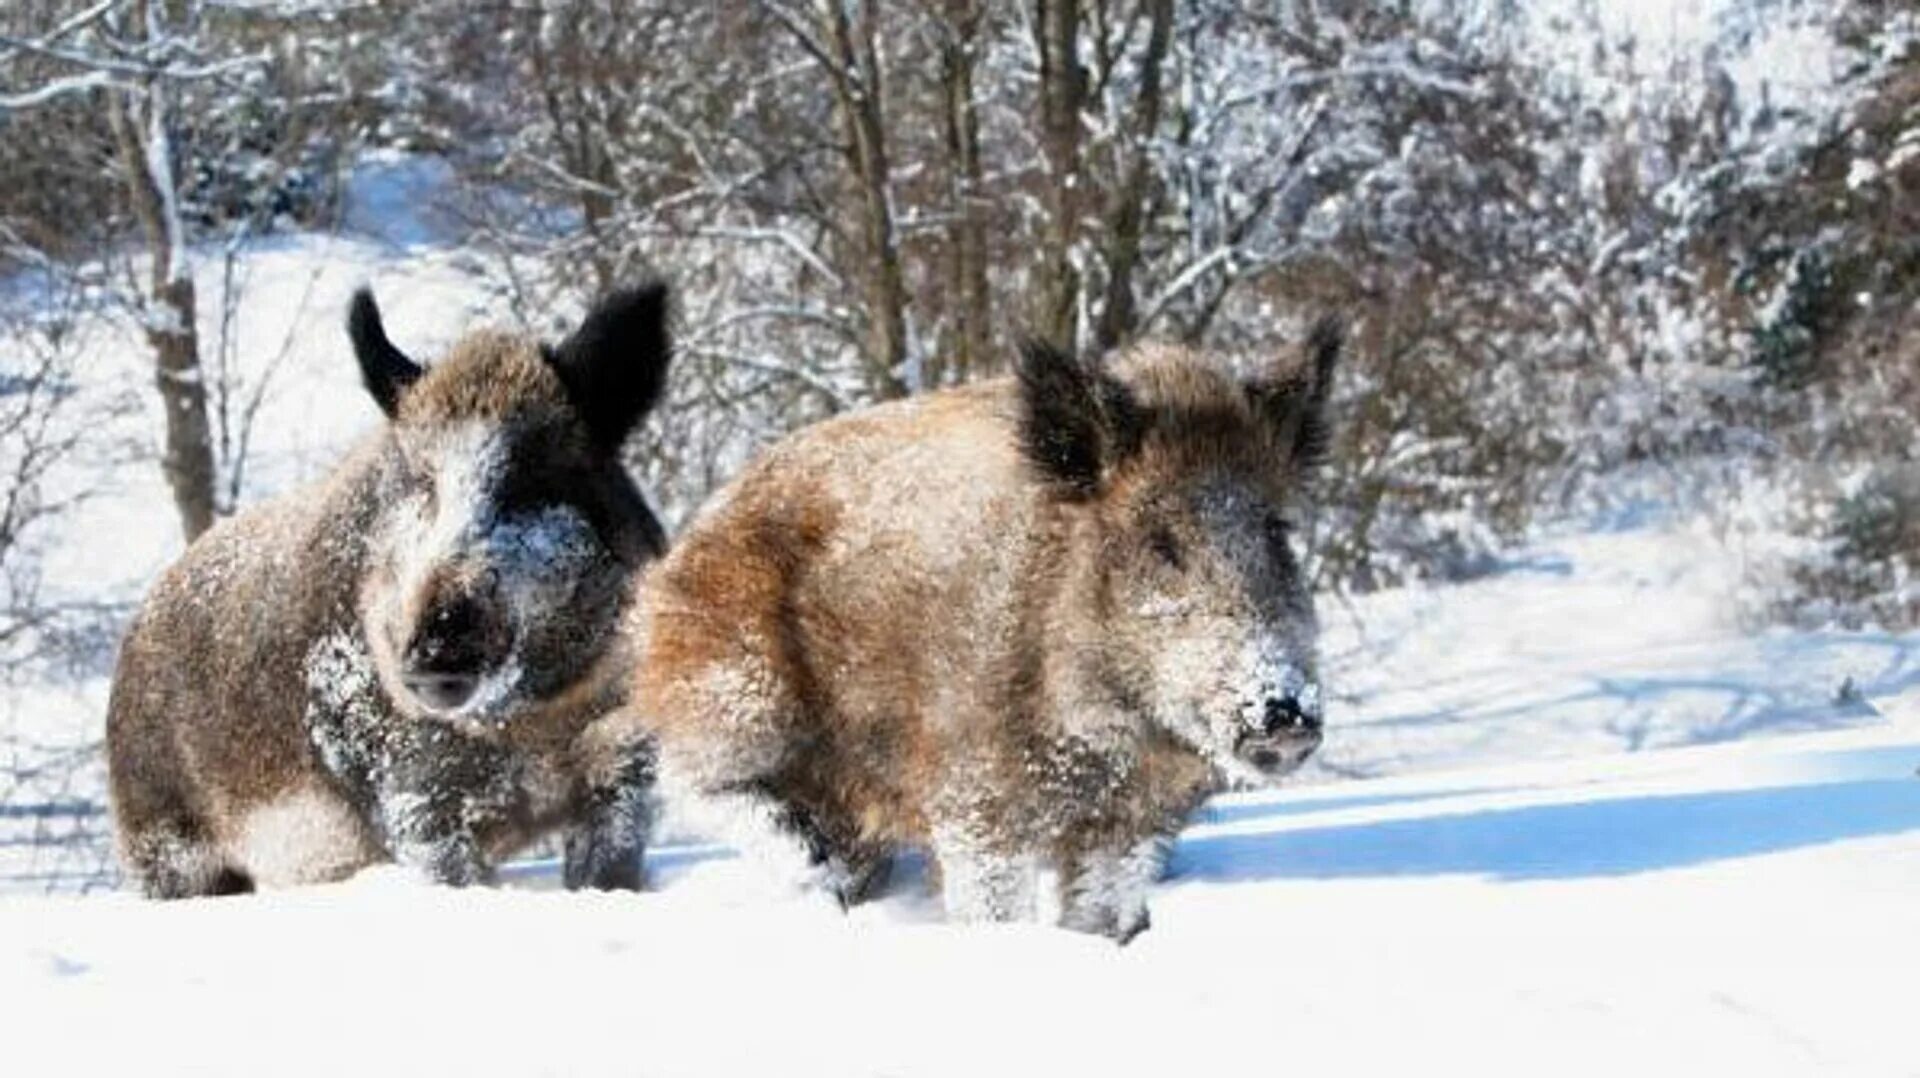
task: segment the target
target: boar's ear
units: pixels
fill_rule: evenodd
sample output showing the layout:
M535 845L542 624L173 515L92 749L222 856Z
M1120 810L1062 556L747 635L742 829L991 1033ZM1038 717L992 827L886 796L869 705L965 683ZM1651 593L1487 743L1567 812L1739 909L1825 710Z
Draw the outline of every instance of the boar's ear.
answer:
M597 302L578 329L546 354L584 420L597 450L615 453L628 434L656 403L665 385L672 350L668 326L669 289L663 282L654 281L614 291Z
M423 369L405 356L386 336L377 305L370 290L362 287L354 293L350 304L347 328L366 387L385 415L394 417L402 393L423 375Z
M1343 348L1345 324L1338 316L1325 316L1315 324L1308 339L1304 361L1279 378L1257 378L1249 382L1246 388L1256 407L1266 419L1278 426L1280 442L1295 467L1312 468L1323 462L1331 444L1331 427L1326 413L1336 366Z
M1023 344L1017 368L1020 393L1020 439L1024 455L1042 477L1076 500L1098 495L1103 473L1138 448L1142 423L1138 407L1126 385L1070 355L1044 343L1031 340Z

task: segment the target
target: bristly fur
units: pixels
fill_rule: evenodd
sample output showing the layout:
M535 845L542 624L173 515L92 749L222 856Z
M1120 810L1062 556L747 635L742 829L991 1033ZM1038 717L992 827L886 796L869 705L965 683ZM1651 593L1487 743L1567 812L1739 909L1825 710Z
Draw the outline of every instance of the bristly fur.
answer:
M557 829L566 832L569 886L635 887L651 776L642 745L581 747L577 737L623 697L619 633L635 569L665 550L661 526L605 441L643 415L668 361L665 326L643 321L648 309L664 317L665 291L650 285L646 305L620 298L569 355L568 375L625 397L613 412L590 418L538 343L493 330L471 333L428 369L415 366L388 342L370 294L355 295L347 326L370 393L393 420L355 449L325 480L216 525L156 582L121 649L109 706L107 744L117 837L129 876L151 896L176 897L323 881L381 860L397 860L444 884L485 881L500 858ZM457 669L483 687L456 703L430 696Z
M1299 471L1311 470L1323 462L1331 446L1331 432L1326 416L1335 370L1343 347L1344 323L1337 315L1329 315L1317 320L1309 335L1303 362L1252 381L1247 388L1256 408L1267 417L1278 437L1279 447Z
M656 738L661 789L729 840L857 902L899 847L931 848L952 917L1006 919L1033 915L1038 867L1058 872L1062 924L1126 940L1146 926L1145 891L1181 821L1228 776L1266 780L1297 764L1319 741L1311 598L1287 543L1280 507L1299 490L1300 411L1325 394L1294 394L1278 412L1261 407L1263 385L1296 376L1288 363L1249 381L1210 357L1172 346L1139 346L1097 369L1051 348L1028 346L1013 376L851 413L795 434L768 450L708 504L668 556L647 572L629 624L636 661L631 706L599 724L610 743Z

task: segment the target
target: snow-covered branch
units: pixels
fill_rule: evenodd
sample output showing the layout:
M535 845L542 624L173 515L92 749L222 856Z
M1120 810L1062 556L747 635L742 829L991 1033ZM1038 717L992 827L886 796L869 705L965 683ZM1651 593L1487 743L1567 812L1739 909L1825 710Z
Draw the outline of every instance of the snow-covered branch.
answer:
M150 62L113 55L79 51L0 33L0 52L10 51L35 55L86 68L92 71L127 78L197 81L217 78L264 64L270 59L270 54L263 52L247 54L209 63L187 64L172 61Z
M71 94L85 94L97 89L111 87L125 89L131 85L111 71L96 70L50 80L32 89L12 94L0 94L0 111L23 110L47 104Z

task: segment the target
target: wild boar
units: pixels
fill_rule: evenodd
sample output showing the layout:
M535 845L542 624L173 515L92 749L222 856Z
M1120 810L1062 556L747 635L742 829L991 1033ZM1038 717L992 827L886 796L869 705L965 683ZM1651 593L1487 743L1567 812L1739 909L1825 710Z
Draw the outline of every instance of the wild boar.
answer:
M487 880L500 858L557 829L565 829L569 886L638 887L649 761L629 755L590 775L578 736L624 695L618 631L636 570L666 549L662 528L619 460L622 442L660 396L669 362L668 291L657 282L606 296L571 336L555 347L499 331L472 332L429 368L416 365L389 341L370 292L355 295L347 325L365 384L389 420L322 480L216 525L156 583L122 645L110 701L106 740L119 851L130 876L149 896L177 898L331 880L390 858L448 885Z
M1328 443L1327 406L1341 335L1331 320L1315 330L1303 361L1280 356L1245 373L1216 358L1169 345L1140 345L1103 367L1030 344L1011 377L870 408L801 431L762 454L702 512L670 554L648 569L630 628L637 656L630 708L607 719L606 743L657 741L660 789L746 847L784 862L847 901L857 901L903 846L931 851L951 917L995 920L1035 916L1043 901L1065 926L1127 940L1147 926L1146 896L1177 830L1203 799L1232 781L1266 782L1297 767L1321 742L1324 695L1316 671L1316 615L1290 532L1290 516ZM1057 880L1057 895L1037 892L1040 878Z

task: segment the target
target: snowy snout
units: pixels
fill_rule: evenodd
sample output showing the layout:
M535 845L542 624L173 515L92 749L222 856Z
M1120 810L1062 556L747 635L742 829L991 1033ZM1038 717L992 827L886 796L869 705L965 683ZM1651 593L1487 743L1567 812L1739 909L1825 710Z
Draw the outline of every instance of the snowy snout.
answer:
M1240 727L1234 743L1234 755L1266 776L1277 777L1297 769L1317 748L1323 739L1323 717L1320 688L1317 683L1294 680L1292 685L1263 693L1243 703L1240 714Z
M403 687L428 713L453 714L475 703L485 683L507 662L512 637L505 617L489 588L444 590L429 599L401 656L400 673Z

